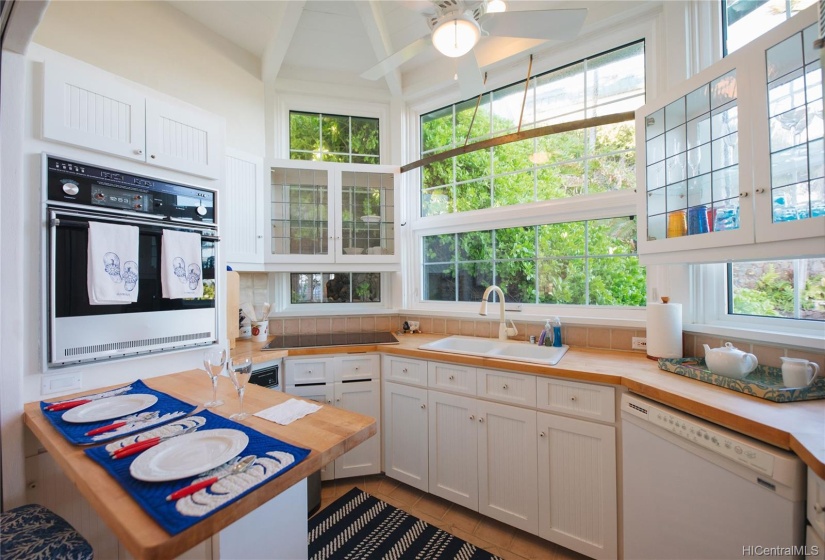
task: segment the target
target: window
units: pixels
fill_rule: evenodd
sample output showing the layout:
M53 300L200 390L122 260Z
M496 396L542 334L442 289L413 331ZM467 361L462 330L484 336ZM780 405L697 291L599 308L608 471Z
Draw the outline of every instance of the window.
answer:
M291 273L290 277L291 291L291 303L296 304L339 303L381 303L381 284L380 273Z
M825 259L799 259L795 260L732 263L727 266L731 287L729 293L728 312L733 315L744 315L798 319L825 322Z
M550 304L644 306L646 283L645 273L636 256L636 228L634 219L615 218L427 236L423 238L424 299L432 301L480 301L485 288L492 284L500 285L507 301L532 304Z
M379 118L372 118L289 111L289 147L290 159L326 161L334 162L380 164Z
M421 175L421 216L431 216L563 198L635 187L635 123L629 121L516 142L476 151L424 166ZM644 42L638 42L534 77L530 80L522 116L525 82L517 83L482 95L476 112L476 98L424 114L420 118L421 158L472 142L516 132L521 119L521 129L532 128L634 110L645 103Z
M730 53L788 19L800 11L814 4L817 0L723 0L722 5L724 41L724 55Z

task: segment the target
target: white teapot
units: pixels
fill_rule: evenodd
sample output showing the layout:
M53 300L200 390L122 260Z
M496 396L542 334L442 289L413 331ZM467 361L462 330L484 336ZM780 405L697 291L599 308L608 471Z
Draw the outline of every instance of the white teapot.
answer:
M711 349L707 344L704 344L705 356L706 363L711 372L715 374L737 379L743 378L753 371L758 366L758 360L755 355L741 351L728 342L724 347Z

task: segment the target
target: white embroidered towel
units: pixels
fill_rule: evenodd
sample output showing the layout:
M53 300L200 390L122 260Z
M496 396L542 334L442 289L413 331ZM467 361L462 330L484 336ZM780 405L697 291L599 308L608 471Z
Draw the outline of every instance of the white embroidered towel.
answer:
M90 221L89 225L87 265L87 288L90 305L127 304L138 300L138 281L139 231L138 227L103 223Z
M282 425L287 425L298 419L302 418L307 415L316 412L322 408L322 406L295 399L291 399L283 403L260 411L253 415L278 423Z
M194 298L203 297L203 292L201 250L201 235L196 233L164 230L162 238L161 259L161 270L162 292L163 297L169 299Z

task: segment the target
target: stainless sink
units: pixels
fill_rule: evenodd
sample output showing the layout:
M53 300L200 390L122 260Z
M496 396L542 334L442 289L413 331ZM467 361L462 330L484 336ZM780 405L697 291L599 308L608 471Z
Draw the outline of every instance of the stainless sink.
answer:
M460 336L451 336L420 346L419 349L426 350L508 360L527 362L545 365L556 365L564 355L569 347L565 345L558 347L539 346L522 342L515 342Z

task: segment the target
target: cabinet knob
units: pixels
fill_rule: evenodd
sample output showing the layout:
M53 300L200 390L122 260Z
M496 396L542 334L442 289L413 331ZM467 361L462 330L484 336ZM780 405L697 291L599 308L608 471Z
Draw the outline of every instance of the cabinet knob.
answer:
M152 159L156 159L156 157L153 153L152 155L150 155L151 160Z
M577 399L577 397L575 396L571 396L570 399L572 401L576 401Z
M330 400L327 401L329 405L330 404L333 402Z
M425 409L426 408L426 404L421 404L420 407L421 409Z
M818 514L822 513L825 509L821 504L815 502L813 506L813 510Z
M503 390L507 390L508 389L508 385L506 384L505 383L502 387Z
M471 421L475 419L474 415L470 415L469 418Z
M137 155L141 155L143 154L143 150L141 149L135 149L134 152Z
M743 198L747 197L749 196L749 192L745 191L747 192L741 192L739 196Z
M307 370L307 374L312 374L312 370Z
M402 371L402 373L406 373L404 374L408 373L408 369L407 368L403 368Z
M360 368L356 366L354 369L356 370L354 371L358 371L359 369Z
M340 400L342 399L338 398L337 397L336 402L340 402Z
M756 190L755 188L755 193L760 194L762 194L766 192L766 189L764 188L757 188Z
M262 239L263 237L263 235L257 235L258 240L259 239Z
M480 422L478 423L484 423L484 419L483 417L479 417L478 421Z
M546 432L542 432L538 435L543 438L544 438L546 434L544 433Z
M451 381L454 380L454 375L451 375L447 378Z

